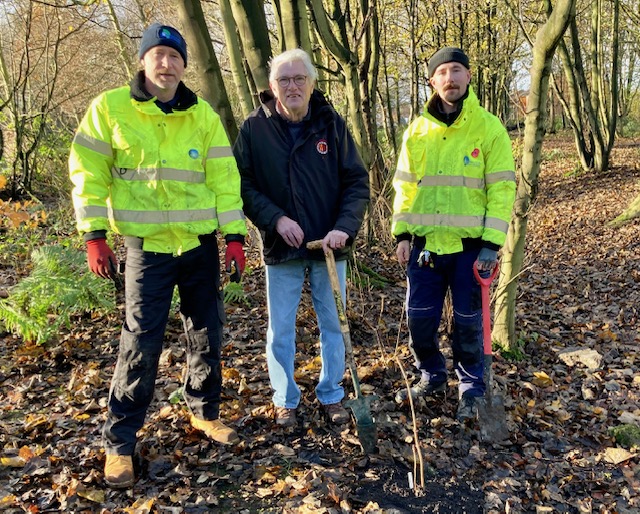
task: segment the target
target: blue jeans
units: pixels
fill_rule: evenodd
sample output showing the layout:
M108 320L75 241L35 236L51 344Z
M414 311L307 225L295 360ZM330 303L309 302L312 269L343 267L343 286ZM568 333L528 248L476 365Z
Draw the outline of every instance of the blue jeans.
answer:
M296 316L307 270L311 294L320 332L320 353L322 365L318 383L315 389L316 395L321 404L331 404L341 401L344 396L344 390L341 385L345 370L345 350L336 307L328 275L327 267L325 261L301 260L292 260L284 263L266 266L267 305L269 317L266 350L268 369L271 386L274 391L273 402L276 407L297 408L301 394L294 377L294 368L296 349ZM343 303L346 296L346 261L336 262Z
M143 425L146 413L154 395L155 383L174 287L178 286L180 297L180 312L186 336L186 366L184 396L187 406L196 417L209 420L218 418L221 389L221 354L222 326L225 318L224 307L220 285L218 247L214 236L201 237L202 245L179 256L147 252L137 248L128 247L125 274L125 292L126 312L121 334L118 357L109 394L107 418L103 430L103 443L107 454L133 455L136 443L136 433Z
M483 345L481 295L480 287L473 274L473 266L478 254L479 249L472 249L449 255L431 255L433 265L418 266L417 261L423 245L413 245L407 271L408 284L407 295L407 310L408 324L411 336L410 347L414 357L416 366L422 374L422 378L435 385L446 381L447 375L445 359L440 350L438 340L438 329L440 324L446 293L450 288L453 306L453 324L452 347L454 368L459 380L459 396L484 396L485 386L483 379Z

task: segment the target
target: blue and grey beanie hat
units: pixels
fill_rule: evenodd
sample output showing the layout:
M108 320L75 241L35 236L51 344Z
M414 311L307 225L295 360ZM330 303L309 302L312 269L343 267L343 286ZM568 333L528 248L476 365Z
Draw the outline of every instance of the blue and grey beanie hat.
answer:
M141 60L147 51L156 46L167 46L173 48L179 52L183 59L186 68L187 62L187 46L186 42L178 30L170 26L154 23L147 28L143 33L139 51L139 57Z

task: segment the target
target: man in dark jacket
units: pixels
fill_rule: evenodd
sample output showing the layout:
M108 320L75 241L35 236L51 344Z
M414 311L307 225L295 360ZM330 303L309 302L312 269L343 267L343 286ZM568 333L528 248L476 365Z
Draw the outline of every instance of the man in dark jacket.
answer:
M306 250L306 242L322 239L324 252L334 250L343 300L346 296L346 260L355 237L361 225L369 198L368 174L345 123L320 92L314 89L317 73L306 51L295 49L283 53L273 59L270 71L270 91L261 94L262 104L243 123L233 149L243 181L241 187L245 214L260 230L263 238L269 320L266 351L277 425L288 426L295 424L300 392L294 378L296 312L307 272L319 325L322 367L315 394L332 423L346 423L350 417L340 402L345 395L341 383L345 369L345 351L323 252Z

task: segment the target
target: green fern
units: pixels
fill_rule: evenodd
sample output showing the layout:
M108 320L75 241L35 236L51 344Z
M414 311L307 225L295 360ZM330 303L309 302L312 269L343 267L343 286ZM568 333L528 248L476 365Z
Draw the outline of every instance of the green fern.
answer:
M9 290L9 297L0 301L0 320L6 329L22 337L26 340L42 344L56 338L62 327L70 328L72 317L88 312L104 314L114 311L116 307L113 282L95 277L87 268L85 254L77 250L51 245L34 250L31 256L33 270L31 274Z

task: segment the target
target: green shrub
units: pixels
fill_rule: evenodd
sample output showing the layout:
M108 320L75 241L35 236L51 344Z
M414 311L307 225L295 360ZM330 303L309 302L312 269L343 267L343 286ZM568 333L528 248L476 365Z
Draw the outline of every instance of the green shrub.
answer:
M31 274L9 290L8 298L0 300L0 320L6 329L22 337L26 340L42 344L56 338L62 327L70 327L72 317L89 312L105 314L116 310L114 284L110 281L96 277L87 269L85 253L78 250L55 245L38 248L32 252L31 259L33 268Z

